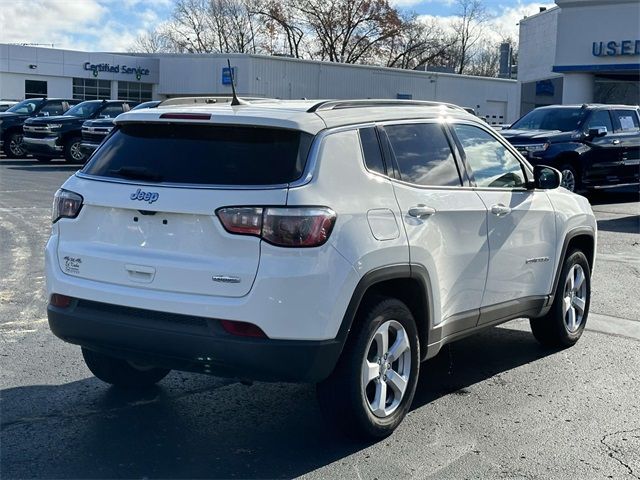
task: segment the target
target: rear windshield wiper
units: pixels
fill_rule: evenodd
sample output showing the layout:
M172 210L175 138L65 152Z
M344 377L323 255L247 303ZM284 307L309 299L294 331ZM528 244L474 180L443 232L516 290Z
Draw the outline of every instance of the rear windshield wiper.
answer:
M110 174L116 175L124 178L136 180L147 180L159 182L162 181L162 176L157 173L152 171L145 167L124 166L114 170L109 170Z

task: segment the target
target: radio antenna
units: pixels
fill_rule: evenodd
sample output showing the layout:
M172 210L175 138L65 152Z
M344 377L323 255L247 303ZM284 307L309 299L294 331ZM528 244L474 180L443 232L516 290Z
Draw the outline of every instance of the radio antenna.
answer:
M235 80L233 70L231 67L229 58L227 60L228 68L231 81L232 95L233 95L231 103L231 106L244 105L249 103L245 101L244 101L239 98L238 98L235 87Z

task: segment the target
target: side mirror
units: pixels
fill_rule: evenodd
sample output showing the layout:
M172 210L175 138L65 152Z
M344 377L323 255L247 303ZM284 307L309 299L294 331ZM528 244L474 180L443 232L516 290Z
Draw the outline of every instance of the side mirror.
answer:
M561 173L554 168L542 165L534 165L534 188L539 189L555 189L559 187L561 183L562 177Z
M608 132L606 127L604 126L599 126L595 127L592 127L588 129L588 138L594 138L601 137L605 136Z

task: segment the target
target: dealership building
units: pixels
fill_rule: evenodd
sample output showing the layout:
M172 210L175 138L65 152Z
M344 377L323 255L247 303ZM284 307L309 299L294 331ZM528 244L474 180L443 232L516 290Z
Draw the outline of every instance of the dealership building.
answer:
M556 6L524 19L520 23L518 66L518 80L520 84L520 109L523 114L538 106L560 103L568 104L603 103L640 104L640 0L555 0Z
M41 96L87 99L120 99L136 101L195 95L230 95L231 78L226 59L231 61L236 87L240 95L289 99L393 98L444 101L472 108L490 124L511 123L521 115L540 105L594 102L640 104L640 0L556 0L556 6L521 20L518 61L518 80L478 77L428 71L417 71L303 60L283 57L240 54L130 54L83 52L46 48L0 44L0 99L13 100Z
M229 95L231 91L231 78L226 59L231 61L237 90L240 95L289 99L391 98L444 101L472 108L490 123L497 124L514 120L518 115L518 86L515 80L476 77L452 74L311 61L283 57L237 54L149 54L142 55L84 52L14 45L0 45L0 99L19 99L41 96L87 99L124 99L132 101L142 101L180 96L205 95Z

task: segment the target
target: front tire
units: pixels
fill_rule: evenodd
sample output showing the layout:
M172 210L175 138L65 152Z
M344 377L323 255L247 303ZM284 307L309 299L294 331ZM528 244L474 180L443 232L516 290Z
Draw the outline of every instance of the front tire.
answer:
M97 352L82 348L82 353L86 364L89 369L96 377L105 382L121 388L137 389L148 388L160 381L170 372L170 370L156 367L138 367L127 361L108 356Z
M356 321L356 325L349 338L339 361L329 378L317 385L317 394L322 411L329 420L346 433L360 437L373 438L383 438L391 434L404 418L409 410L415 393L420 367L419 341L415 321L410 311L404 303L394 298L378 297L362 306Z
M66 162L74 164L81 164L85 162L87 158L87 156L83 151L80 145L81 143L81 137L73 137L66 142L64 146L64 157Z
M577 192L581 186L579 178L575 168L568 164L564 165L559 169L562 175L561 186L572 192Z
M7 136L6 140L4 144L4 151L6 156L11 159L24 158L26 155L26 151L24 147L23 140L23 135L18 132L14 132Z
M589 311L591 290L590 285L590 270L588 260L581 250L573 250L565 259L554 297L554 301L550 310L545 316L530 320L531 329L535 338L544 346L555 348L569 347L575 344L581 336L585 328Z

